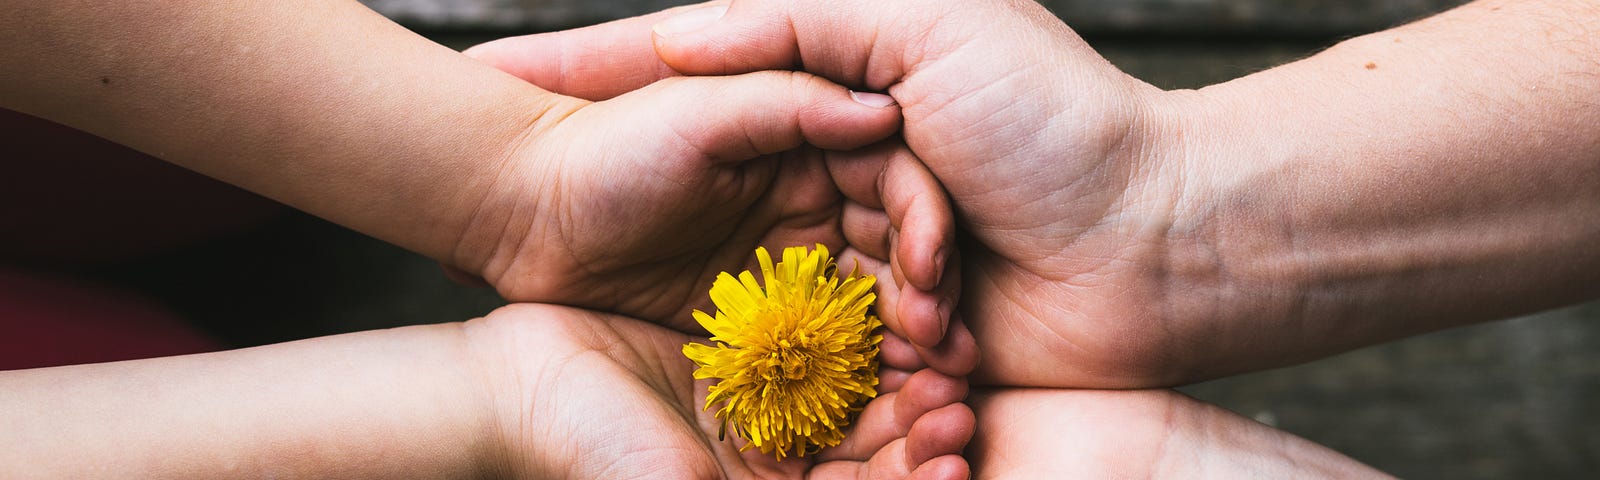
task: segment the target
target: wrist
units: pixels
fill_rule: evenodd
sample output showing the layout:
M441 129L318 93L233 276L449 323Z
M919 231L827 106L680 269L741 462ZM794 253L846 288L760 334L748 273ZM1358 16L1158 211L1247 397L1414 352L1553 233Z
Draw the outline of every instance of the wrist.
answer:
M1153 109L1154 128L1162 131L1152 154L1157 176L1164 178L1172 206L1164 259L1158 270L1164 274L1162 316L1176 336L1180 367L1191 382L1260 367L1260 362L1233 354L1237 351L1260 353L1262 346L1248 343L1263 336L1253 330L1292 314L1306 293L1303 273L1295 261L1292 226L1283 206L1293 201L1294 169L1284 168L1290 143L1263 143L1258 140L1280 138L1269 130L1290 100L1271 97L1272 90L1225 84L1204 89L1163 92Z
M540 245L529 243L538 239L526 237L535 231L535 223L559 202L543 197L557 190L549 187L559 184L562 155L540 155L541 147L570 144L574 139L560 136L571 132L555 128L590 102L548 93L533 98L517 111L525 120L515 129L496 137L498 149L491 159L480 164L469 189L464 190L450 217L458 219L447 250L435 257L442 262L479 277L498 288L502 286L500 280L524 251L541 251ZM501 294L516 300L524 300L519 295L501 289Z

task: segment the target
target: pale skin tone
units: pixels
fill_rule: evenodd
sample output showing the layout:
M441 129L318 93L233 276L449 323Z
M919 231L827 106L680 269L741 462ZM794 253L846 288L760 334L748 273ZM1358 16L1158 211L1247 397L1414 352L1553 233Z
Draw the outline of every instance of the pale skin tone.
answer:
M0 451L9 478L784 478L847 479L892 478L957 479L967 476L967 464L958 455L973 432L973 412L959 401L966 393L965 382L927 370L904 376L865 408L844 445L810 457L779 462L754 450L739 453L740 440L717 440L718 421L702 408L709 380L694 381L691 364L678 351L685 342L706 341L636 320L556 306L513 305L474 321L349 334L227 352L0 373L0 423L7 448Z
M1205 404L1171 390L999 389L975 392L971 402L978 415L978 432L967 452L977 478L1195 478L1218 479L1257 478L1385 478L1389 476L1331 450L1215 406Z
M970 408L958 402L966 393L965 382L930 371L886 373L886 393L869 403L844 444L814 457L777 462L755 451L737 452L741 441L717 441L718 424L702 406L707 381L692 381L692 366L677 352L685 341L705 341L635 320L555 306L516 305L473 321L349 334L219 353L0 373L0 423L8 446L0 455L14 478L305 478L671 478L956 479L968 476L967 463L956 455L977 429L973 444L966 451L978 478L1036 478L1057 476L1224 478L1247 476L1361 478L1382 475L1325 448L1170 391L1115 391L1012 389L978 392Z
M944 354L925 363L962 375L977 361L970 333L946 328L934 305L953 224L942 198L884 206L884 215L906 223L892 234L904 250L879 257L844 248L843 206L825 150L865 146L895 133L902 118L886 97L854 93L809 74L773 72L723 78L675 80L597 103L541 89L413 35L353 2L108 2L0 3L1 66L12 74L0 79L0 106L83 129L387 240L485 278L511 300L542 300L630 314L689 331L688 308L710 308L703 294L717 271L744 269L754 248L826 243L904 289L881 308L910 311L891 324ZM544 431L496 431L529 392L489 392L497 383L526 384L511 370L485 381L472 353L493 345L461 346L461 327L440 326L377 332L203 356L4 373L7 432L29 439L29 448L7 449L7 465L26 464L42 477L125 476L216 478L237 471L360 478L541 475L546 468L586 468L559 448L576 437L533 438ZM698 405L690 405L687 361L679 354L610 360L578 352L596 363L559 367L601 376L633 371L636 377L615 379L632 397L596 389L560 388L560 395L609 395L609 401L656 402L655 417L567 412L515 424L559 429L557 422L665 421L669 412L691 428L673 431L685 468L734 476L900 477L928 467L925 478L959 478L967 465L956 456L972 423L949 389L889 371L885 380L921 401L856 428L881 432L812 462L793 462L779 468L737 455L705 438ZM642 325L615 339L652 349L691 337ZM544 321L567 326L576 318L611 323L608 317L548 307ZM913 354L884 357L888 366L924 364ZM92 456L64 455L65 445L97 445ZM931 442L915 442L917 427L941 435ZM514 338L513 326L487 329ZM600 403L568 400L566 409Z
M716 27L771 32L758 38L711 31L658 30L658 52L682 72L720 73L794 66L797 52L816 73L857 88L889 91L904 108L906 151L890 148L860 163L899 165L912 154L946 185L976 243L963 253L968 279L963 313L991 354L981 374L989 381L1017 384L1115 386L1160 385L1291 363L1399 336L1596 297L1596 254L1587 242L1600 228L1589 211L1600 197L1594 108L1578 99L1594 98L1596 40L1589 35L1597 9L1578 2L1479 2L1436 19L1352 41L1303 62L1196 92L1161 92L1118 73L1045 12L1032 4L875 2L791 11L789 2L744 2ZM135 115L77 119L46 113L64 98L24 89L6 104L108 135L160 115L136 115L151 105L185 105L183 87L157 83L176 92L148 105L129 105ZM712 42L751 38L777 41L722 49L715 59L699 51ZM342 203L357 211L383 211L392 199L356 197ZM931 260L898 270L926 280L942 270ZM481 118L473 110L417 118L419 123ZM251 148L306 148L240 135ZM228 114L215 114L189 128L226 128ZM400 176L378 175L388 192L409 190ZM609 307L652 313L654 305L628 306L612 293ZM197 146L139 147L180 157ZM41 85L72 85L76 75L44 76ZM448 259L455 247L432 250L421 241L410 247ZM440 207L483 202L413 201L393 203ZM419 142L427 137L396 135L371 144ZM869 248L885 235L847 232ZM324 170L273 170L315 180ZM507 282L483 261L476 267L499 285ZM20 71L53 71L6 57ZM422 230L451 232L447 221L431 221ZM405 158L415 150L397 148L376 158ZM426 209L379 217L434 216ZM823 22L818 11L856 22ZM352 127L353 134L392 131ZM207 42L168 42L200 49ZM904 198L881 195L884 207ZM227 169L201 170L226 179ZM875 204L851 194L860 207Z
M617 22L581 31L509 40L480 48L485 54L517 49L560 51L564 36L591 40L586 49L565 49L561 63L580 64L606 50L610 63L664 64L686 74L716 74L804 66L806 70L858 89L889 92L903 108L905 149L884 148L923 162L948 191L971 242L964 243L961 315L985 352L979 380L1004 385L1131 388L1172 385L1305 361L1405 336L1600 298L1600 215L1600 107L1600 61L1600 7L1591 2L1484 0L1396 29L1351 39L1311 58L1196 91L1162 91L1119 72L1044 8L1023 0L959 1L805 2L739 0L706 4L671 19ZM845 180L840 187L853 200L872 187ZM633 32L654 26L650 45ZM852 236L856 245L873 244L868 236ZM514 63L502 54L492 64Z
M902 119L889 96L852 92L809 74L773 72L722 78L676 79L595 102L530 85L407 31L353 1L3 2L0 65L17 74L0 79L0 105L94 133L439 260L451 268L487 280L508 300L564 304L629 315L694 333L690 309L711 309L705 294L716 273L753 267L753 248L824 244L914 293L885 300L884 310L909 312L892 318L890 328L949 353L934 365L958 376L971 370L977 356L969 334L958 328L947 342L936 295L954 234L951 212L943 199L931 198L884 206L903 226L893 234L901 246L897 253L870 256L845 248L844 203L827 167L828 149L852 149L878 141L896 132ZM576 81L561 87L581 94L606 85Z

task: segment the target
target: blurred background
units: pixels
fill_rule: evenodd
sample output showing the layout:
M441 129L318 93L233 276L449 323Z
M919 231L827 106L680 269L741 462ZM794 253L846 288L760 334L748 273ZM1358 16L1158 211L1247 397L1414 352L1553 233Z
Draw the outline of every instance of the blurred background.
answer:
M174 349L248 346L365 329L461 320L484 314L504 302L490 291L463 287L446 280L432 261L105 143L66 134L6 140L12 154L49 159L41 174L72 175L74 188L44 188L24 174L0 180L0 218L15 219L7 230L56 232L44 242L23 243L1 238L0 289L29 292L30 304L83 304L55 287L70 285L108 291L127 299L125 310L199 323L198 339ZM1590 478L1600 463L1600 303L1413 338L1308 364L1185 387L1187 393L1330 447L1396 475L1409 478ZM1052 0L1044 2L1116 65L1162 88L1193 88L1227 80L1309 55L1342 39L1404 23L1465 2L1454 0ZM459 49L496 37L580 26L687 3L670 0L366 0L366 4L436 41ZM59 226L60 215L30 216L30 206L41 201L98 221ZM97 259L56 255L80 245L120 245ZM0 114L0 133L38 120ZM134 343L142 332L117 332L106 344ZM162 231L150 241L110 242L106 239ZM204 231L183 230L198 218L222 226ZM61 338L29 339L39 350L51 350ZM47 286L18 279L48 270ZM145 180L134 186L120 180L136 173ZM93 158L127 158L109 164Z

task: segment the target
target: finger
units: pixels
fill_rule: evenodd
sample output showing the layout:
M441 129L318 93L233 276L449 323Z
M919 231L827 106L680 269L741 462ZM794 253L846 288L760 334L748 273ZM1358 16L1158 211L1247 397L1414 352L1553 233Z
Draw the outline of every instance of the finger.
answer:
M842 193L858 207L847 209L842 228L848 241L879 258L891 258L897 282L904 291L899 306L900 320L913 341L921 345L932 346L940 342L959 297L959 275L955 273L959 263L951 260L955 247L955 218L949 197L932 173L903 145L891 140L851 152L829 152L826 157L830 175ZM878 255L886 242L889 246L890 255ZM881 206L882 210L871 210L871 206ZM920 295L909 290L922 290Z
M948 455L936 458L917 466L915 470L906 478L910 480L965 480L971 477L971 468L967 460L960 455Z
M616 128L630 130L630 135L683 149L685 155L724 161L741 161L788 150L807 144L827 149L852 149L881 140L898 129L901 118L898 109L888 103L870 100L863 101L844 88L815 76L794 72L760 72L729 77L670 78L607 102L593 104L612 118L633 120Z
M967 404L956 403L944 406L929 412L921 417L914 423L906 437L906 462L911 465L919 465L943 456L960 454L974 434L976 427L976 420L973 412Z
M860 465L852 478L863 479L962 480L969 478L970 469L966 461L958 455L946 455L921 464L907 463L907 440L901 439L891 443L866 462Z
M887 358L896 368L918 368L922 362L913 363L898 355L900 345L894 345L894 341L905 342L907 331L900 321L898 303L902 291L900 286L904 282L896 280L896 274L888 263L869 256L852 246L840 256L840 265L859 265L862 274L875 276L877 280L875 291L877 298L875 311L886 328L897 338L891 339L890 335L885 335L885 341L896 355ZM919 357L923 354L913 345L914 355Z
M819 460L866 459L894 440L905 437L912 431L918 421L931 412L959 402L968 393L965 380L945 376L931 370L923 370L912 375L898 392L881 396L868 404L858 419L856 425L842 443L819 454Z
M862 253L887 262L891 257L890 241L894 234L888 215L883 211L870 208L854 202L846 202L841 217L841 228L847 242Z
M697 6L685 6L637 17L629 18L571 30L504 38L477 45L462 51L465 55L555 93L597 101L608 99L678 74L659 59L653 48L650 26Z
M981 361L980 351L971 332L961 319L960 314L954 314L950 323L950 328L942 342L933 348L914 346L920 357L933 369L948 376L963 377L971 373Z
M932 347L942 343L949 329L949 325L961 295L962 281L959 261L950 261L944 267L946 272L940 275L941 281L933 291L925 291L901 285L895 305L897 320L909 335L908 339L917 345ZM902 268L894 269L903 272Z
M880 205L888 223L893 260L904 280L916 289L930 291L937 288L946 270L955 240L955 221L950 199L934 175L905 146L883 141L858 154L846 153L829 153L828 160L830 174L847 198L861 205ZM850 228L883 230L878 221L845 224L846 236L868 239L883 232L852 232Z
M653 27L656 51L666 63L681 72L692 74L720 74L797 67L804 58L806 69L848 85L866 85L872 90L883 90L905 71L903 49L925 31L919 28L894 28L895 19L911 17L905 10L927 11L932 8L891 1L867 2L830 1L810 2L754 1L735 1L728 5L706 5L665 20Z
M895 399L894 407L895 423L902 435L907 433L918 419L935 410L962 401L968 394L968 385L964 378L947 376L931 369L926 369L915 373L909 378Z
M880 394L885 394L898 392L912 375L912 372L904 370L891 368L881 368L878 374L879 382L877 389Z
M955 243L955 220L950 198L932 172L906 148L901 148L891 157L879 183L881 187L882 202L891 226L898 233L893 257L912 286L925 291L934 290L940 282Z
M893 332L886 332L883 336L883 340L880 344L880 359L884 365L892 368L913 371L919 370L928 366L922 359L921 355L911 343Z
M892 158L904 152L910 153L899 138L891 138L882 142L855 150L827 152L825 159L831 176L841 193L848 199L871 209L883 210L882 187L881 182Z
M865 460L850 459L846 460L822 460L819 453L817 464L807 473L806 478L813 480L827 480L900 479L909 478L916 465L906 465L904 439L897 439L876 452L872 452L870 457Z

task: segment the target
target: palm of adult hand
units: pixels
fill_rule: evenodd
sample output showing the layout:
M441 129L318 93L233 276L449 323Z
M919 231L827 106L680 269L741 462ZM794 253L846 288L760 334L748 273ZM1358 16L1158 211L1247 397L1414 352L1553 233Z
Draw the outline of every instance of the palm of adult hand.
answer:
M874 400L856 423L844 445L810 456L779 461L754 449L742 453L733 439L718 440L719 422L703 408L709 381L693 379L693 365L681 353L682 345L693 337L630 319L562 307L513 304L467 326L469 344L482 364L500 411L510 469L516 478L713 478L963 478L966 466L955 455L970 437L972 416L958 400L965 391L922 392L920 401L897 401L903 393L888 393Z

